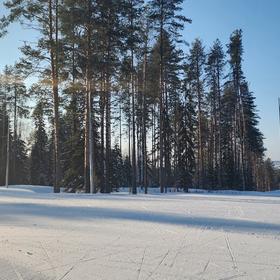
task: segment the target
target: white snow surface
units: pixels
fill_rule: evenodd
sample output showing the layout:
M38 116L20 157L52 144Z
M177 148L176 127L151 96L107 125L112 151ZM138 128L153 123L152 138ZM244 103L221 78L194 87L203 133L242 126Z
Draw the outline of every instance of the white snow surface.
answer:
M139 195L133 196L123 192L109 195L63 194L53 194L51 188L34 186L13 186L8 189L0 188L0 280L91 280L108 279L116 280L211 279L280 279L280 192L262 193L251 192L242 193L234 191L207 193L192 193L186 194L178 193Z

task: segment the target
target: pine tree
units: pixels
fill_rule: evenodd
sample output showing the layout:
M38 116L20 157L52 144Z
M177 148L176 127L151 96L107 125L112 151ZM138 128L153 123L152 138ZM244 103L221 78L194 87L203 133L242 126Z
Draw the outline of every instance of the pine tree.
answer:
M183 0L150 0L151 11L150 18L154 23L154 27L158 35L159 41L159 66L158 70L159 78L159 158L160 162L159 171L159 181L161 192L164 192L164 188L166 184L164 177L164 138L164 111L165 89L165 75L164 71L165 67L164 54L164 33L171 34L176 42L180 42L180 30L182 30L185 22L190 22L190 20L179 14L182 10L182 6Z
M221 110L222 84L224 73L225 57L221 43L219 40L216 40L207 57L206 68L206 72L207 84L209 88L209 96L208 98L210 106L210 129L209 160L208 164L212 174L211 183L212 187L218 187L218 188L222 186L222 163L221 140L222 136L221 123Z
M148 193L148 185L159 185L162 193L169 187L186 190L196 184L199 188L239 188L245 190L264 190L270 188L274 177L270 162L264 160L263 136L258 127L258 117L253 94L250 90L242 68L243 52L242 33L239 29L232 33L227 49L229 60L226 68L222 44L217 39L206 56L202 42L196 39L191 46L185 63L183 59L181 30L189 19L181 15L183 0L124 0L120 1L112 0L101 1L47 0L23 1L12 0L4 2L10 13L1 19L0 36L4 34L9 23L19 21L25 26L36 29L40 36L36 44L25 43L21 49L23 56L15 69L6 68L5 81L0 84L0 150L1 155L0 182L4 183L6 170L11 183L27 182L29 173L33 184L53 184L55 193L59 191L59 183L65 185L67 191L103 192L108 193L122 186L128 186L134 195L139 185ZM29 165L27 149L20 132L20 120L28 111L24 104L29 93L37 104L33 114L35 123ZM23 81L19 80L19 69L22 74L38 73L38 82L27 92ZM124 138L124 126L127 133L127 148ZM225 77L225 68L230 71Z
M205 77L204 73L205 61L205 55L204 48L201 41L197 39L193 42L188 59L188 73L189 77L190 89L195 98L197 105L197 142L197 165L196 169L197 173L197 183L199 188L203 188L205 181L205 153L206 127L205 123L206 115L205 100L206 102L205 89Z
M4 72L3 77L5 81L4 86L6 93L6 99L10 112L10 118L12 122L13 129L12 130L11 160L10 171L10 176L12 179L12 183L16 182L17 174L20 169L18 165L20 164L20 154L23 156L22 161L26 156L23 155L25 150L24 146L24 142L18 137L19 131L18 126L20 118L27 117L28 113L28 107L26 104L28 100L28 94L23 80L18 71L15 67L10 67L6 66ZM24 177L21 178L24 179Z
M105 153L104 177L105 185L102 190L107 193L111 192L111 178L112 166L111 164L112 160L111 153L112 147L111 143L112 141L111 137L112 129L112 94L114 90L113 81L117 69L119 64L119 58L120 47L122 44L122 25L120 13L122 12L122 6L115 1L110 0L110 1L99 2L100 19L99 17L99 25L107 28L102 28L98 38L101 43L99 47L102 71L103 73L103 93L105 121Z
M136 168L137 170L136 161L136 95L136 88L135 81L136 77L135 60L135 56L139 49L140 38L141 24L141 14L143 10L143 5L144 1L127 0L123 1L124 21L124 28L127 35L125 37L125 45L127 46L127 50L128 54L130 67L129 66L130 82L131 111L132 123L132 184L132 193L135 194L137 193L136 177L137 177Z
M59 13L60 5L59 0L47 0L41 1L37 0L33 1L24 1L11 0L3 3L9 12L8 16L2 18L2 22L6 25L10 22L19 21L24 26L39 32L41 36L36 43L35 47L31 44L25 43L21 50L24 56L19 64L19 65L25 72L30 73L34 71L40 73L42 77L48 80L51 88L52 88L53 104L53 116L54 138L54 192L60 192L59 182L60 178L60 157L59 122L60 118L59 113L59 74L61 58L60 55L59 30ZM50 64L46 67L46 62Z
M148 16L149 12L149 5L145 5L142 17L143 28L140 31L141 38L143 39L140 52L141 59L139 65L139 79L141 87L141 91L138 109L139 111L138 115L140 120L139 122L140 126L141 137L140 142L142 143L141 147L142 167L142 185L144 188L146 195L148 192L148 156L147 135L151 120L150 116L151 106L151 99L150 94L148 90L148 56L150 49L149 42L151 34L150 28L152 24Z
M5 117L9 119L9 123L12 127L12 131L11 135L7 135L7 126L4 131L4 125L2 129L3 137L6 138L6 152L3 145L2 151L3 157L5 154L6 162L9 164L4 164L3 169L5 166L5 172L9 173L8 178L10 179L9 182L13 184L22 182L27 182L27 176L18 177L18 173L23 173L24 163L27 159L25 143L20 137L20 131L18 125L20 119L26 117L28 112L28 108L26 104L28 97L27 91L23 81L15 67L10 67L6 66L1 77L1 89L3 112L3 117L5 120ZM9 143L9 149L7 149L7 140ZM9 152L9 161L7 161L7 155Z

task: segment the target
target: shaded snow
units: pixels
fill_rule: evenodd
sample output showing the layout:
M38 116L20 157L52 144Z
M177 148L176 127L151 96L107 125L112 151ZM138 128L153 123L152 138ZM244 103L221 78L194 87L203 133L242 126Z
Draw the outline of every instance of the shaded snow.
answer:
M46 193L51 193L53 192L53 188L48 186L42 186L26 185L22 185L18 186L16 185L12 185L7 188L3 187L0 187L0 191L3 192L11 192L11 194L14 194L24 192L35 193L39 193L44 194L42 193L48 194Z
M0 280L27 279L43 280L48 279L54 280L131 279L256 279L280 279L280 192L262 193L249 192L244 194L239 192L199 193L182 194L172 193L161 195L146 195L131 196L123 192L111 195L61 194L52 194L50 187L22 186L13 186L8 189L0 188Z

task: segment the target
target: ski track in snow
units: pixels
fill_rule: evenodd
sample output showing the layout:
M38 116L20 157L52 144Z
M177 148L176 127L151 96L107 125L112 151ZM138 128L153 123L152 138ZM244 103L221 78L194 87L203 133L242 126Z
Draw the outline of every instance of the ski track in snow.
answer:
M9 189L0 188L0 280L126 280L220 279L265 279L280 280L280 192L273 192L264 194L253 192L241 193L237 192L174 194L160 194L131 196L124 193L108 195L62 194L51 194L51 188L31 186L14 186Z

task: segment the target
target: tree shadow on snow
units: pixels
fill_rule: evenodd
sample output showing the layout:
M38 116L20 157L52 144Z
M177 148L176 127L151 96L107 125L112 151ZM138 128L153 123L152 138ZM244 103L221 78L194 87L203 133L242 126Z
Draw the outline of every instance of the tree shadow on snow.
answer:
M155 223L193 227L201 227L216 230L221 230L238 232L257 233L263 233L267 234L280 235L280 224L268 223L246 220L209 217L195 216L158 212L151 212L138 210L98 207L63 206L27 203L4 203L0 205L0 224L5 221L19 220L24 222L26 216L34 218L34 223L36 222L40 223L40 217L54 219L73 221L111 220L116 221L123 221L123 220Z

